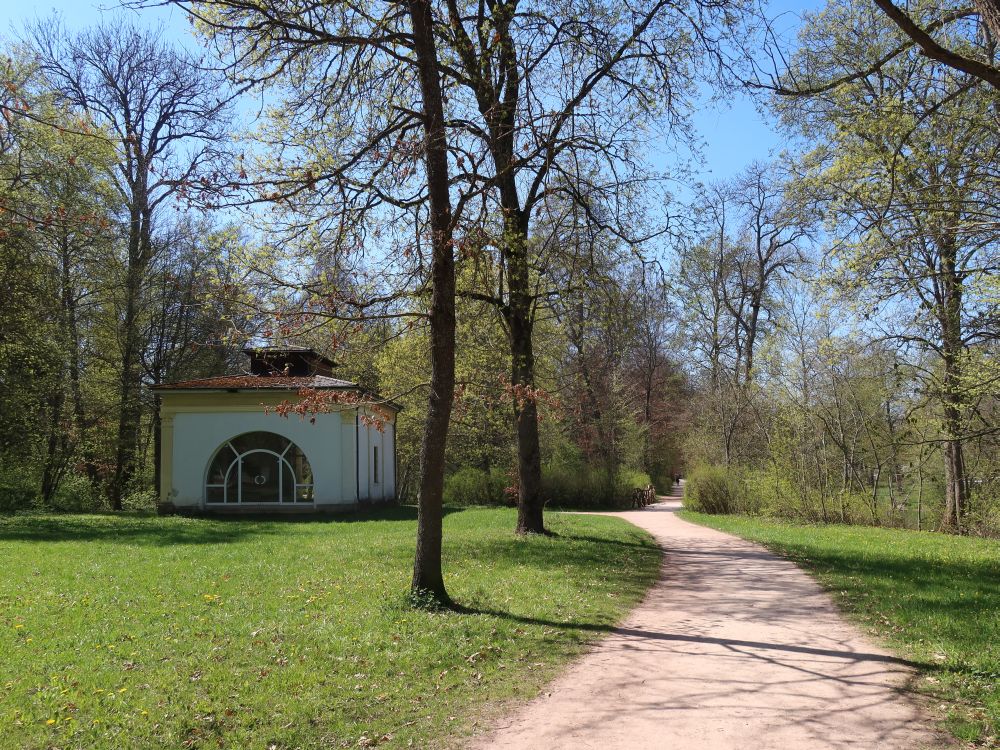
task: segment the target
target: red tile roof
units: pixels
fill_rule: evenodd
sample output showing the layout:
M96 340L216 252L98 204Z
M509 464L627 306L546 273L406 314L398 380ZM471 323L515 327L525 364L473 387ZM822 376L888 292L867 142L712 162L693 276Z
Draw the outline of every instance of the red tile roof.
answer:
M236 375L232 376L222 376L169 383L153 386L153 390L259 390L263 389L276 390L327 389L354 389L358 387L355 383L326 376L271 376Z

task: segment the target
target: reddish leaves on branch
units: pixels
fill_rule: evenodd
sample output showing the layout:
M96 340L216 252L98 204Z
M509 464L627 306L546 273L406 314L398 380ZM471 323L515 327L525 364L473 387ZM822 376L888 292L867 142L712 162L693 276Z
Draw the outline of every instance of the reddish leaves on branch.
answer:
M287 399L274 407L265 407L266 413L272 410L279 416L287 418L291 415L297 415L302 419L308 419L310 423L315 424L317 415L352 409L367 409L374 414L359 413L360 424L383 431L386 423L392 421L393 411L385 406L385 401L359 391L349 390L321 390L313 388L304 388L297 392L298 400Z

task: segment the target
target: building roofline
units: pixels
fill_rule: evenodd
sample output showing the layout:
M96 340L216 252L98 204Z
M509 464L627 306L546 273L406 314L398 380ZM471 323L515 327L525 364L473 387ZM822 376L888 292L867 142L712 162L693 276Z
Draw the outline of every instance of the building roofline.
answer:
M281 376L216 376L216 377L197 379L175 383L166 383L150 386L150 389L160 395L168 393L203 393L210 394L233 393L259 393L263 392L294 393L304 390L331 391L354 391L364 398L369 399L370 403L388 407L396 412L403 411L403 405L361 388L358 384L345 381L327 384L275 382L285 379ZM230 381L235 378L260 380L260 385L253 385L216 383L215 381ZM320 376L297 377L295 380L309 380Z

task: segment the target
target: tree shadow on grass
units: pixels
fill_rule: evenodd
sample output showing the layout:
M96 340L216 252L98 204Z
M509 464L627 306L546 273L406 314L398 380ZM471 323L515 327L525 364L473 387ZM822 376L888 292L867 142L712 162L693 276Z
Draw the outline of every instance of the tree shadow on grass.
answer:
M619 539L608 539L585 534L567 533L560 534L555 534L554 536L571 541L579 541L592 543L609 544L639 550L652 550L659 549L658 545L653 541L644 542L642 541L630 541Z
M514 614L506 611L483 607L453 603L447 610L457 614L493 617L519 623L520 624L545 627L562 630L573 630L600 633L610 633L616 629L615 624L608 624L584 622L560 621Z
M283 517L263 514L248 514L237 516L158 517L149 515L104 513L67 515L34 513L0 517L0 541L53 542L100 542L116 544L154 546L222 544L281 534L289 525L306 524L320 531L324 526L376 521L411 523L416 520L416 509L411 506L381 506L344 513L296 515ZM462 508L447 508L445 514L460 512Z

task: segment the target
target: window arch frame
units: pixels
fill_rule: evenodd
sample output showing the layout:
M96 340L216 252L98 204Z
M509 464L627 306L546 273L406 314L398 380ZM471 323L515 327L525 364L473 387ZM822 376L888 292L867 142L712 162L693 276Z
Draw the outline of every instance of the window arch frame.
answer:
M309 459L304 450L293 440L279 433L263 430L251 430L231 437L222 443L212 454L206 466L203 484L203 501L206 506L272 506L283 505L306 506L315 504L315 479ZM243 500L243 482L240 478L243 471L243 458L254 454L262 454L274 456L278 470L277 481L277 499L260 501ZM241 451L233 444L240 439L255 434L281 439L285 444L280 452L267 448L252 446ZM231 451L233 456L225 470L221 483L210 481L213 468L222 453L227 450ZM288 457L290 451L297 451L301 458L309 481L303 482ZM235 489L237 498L230 500L230 478L234 469L236 473ZM285 498L285 471L291 476L291 498ZM210 500L210 490L221 490L222 500ZM304 491L307 499L299 499L300 491Z

